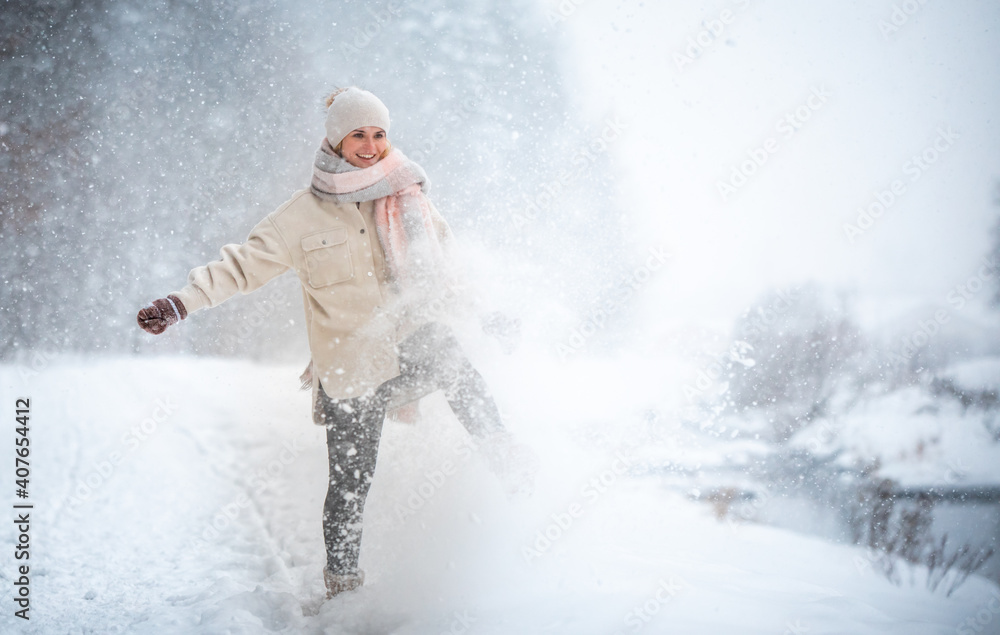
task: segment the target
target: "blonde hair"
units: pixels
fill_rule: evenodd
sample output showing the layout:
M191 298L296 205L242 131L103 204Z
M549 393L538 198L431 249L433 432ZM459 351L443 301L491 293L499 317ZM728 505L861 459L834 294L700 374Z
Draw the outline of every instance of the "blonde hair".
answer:
M338 95L349 89L347 88L336 88L323 100L327 109L329 109ZM381 160L388 156L392 149L392 143L387 141L387 146L379 158ZM333 150L337 155L342 157L342 139L333 148Z

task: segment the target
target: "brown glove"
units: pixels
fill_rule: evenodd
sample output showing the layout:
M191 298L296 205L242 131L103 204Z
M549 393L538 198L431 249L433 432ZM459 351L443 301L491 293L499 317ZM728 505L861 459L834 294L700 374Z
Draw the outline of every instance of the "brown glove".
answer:
M187 317L187 312L181 300L172 294L166 298L154 300L149 306L145 307L138 312L137 319L138 325L144 330L152 334L157 335L165 331L167 327Z

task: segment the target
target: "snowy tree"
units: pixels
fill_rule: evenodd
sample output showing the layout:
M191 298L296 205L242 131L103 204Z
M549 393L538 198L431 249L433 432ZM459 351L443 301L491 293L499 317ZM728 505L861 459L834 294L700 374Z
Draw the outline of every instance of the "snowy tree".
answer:
M767 412L777 441L784 441L810 421L825 414L837 389L853 378L862 346L862 332L851 318L843 298L833 300L816 285L807 285L803 288L769 292L738 321L735 339L745 347L746 363L734 364L729 393L732 406L739 411L753 409Z
M0 343L0 355L6 356L45 341L48 348L68 347L77 335L69 325L79 323L80 311L93 319L92 301L83 302L89 276L74 265L83 244L94 239L83 227L100 229L81 219L81 213L93 209L100 199L93 147L100 133L91 123L101 115L91 79L107 61L94 26L106 11L106 2L76 2L67 0L47 2L9 2L3 4L0 22L0 154L0 249L4 254L0 300L5 336Z

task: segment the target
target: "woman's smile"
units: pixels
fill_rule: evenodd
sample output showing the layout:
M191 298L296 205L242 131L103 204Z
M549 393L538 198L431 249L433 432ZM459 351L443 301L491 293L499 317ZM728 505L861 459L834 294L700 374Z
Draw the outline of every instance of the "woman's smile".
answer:
M353 131L341 140L341 154L345 160L355 167L364 168L375 164L382 158L388 145L387 135L382 128L373 126L366 126Z

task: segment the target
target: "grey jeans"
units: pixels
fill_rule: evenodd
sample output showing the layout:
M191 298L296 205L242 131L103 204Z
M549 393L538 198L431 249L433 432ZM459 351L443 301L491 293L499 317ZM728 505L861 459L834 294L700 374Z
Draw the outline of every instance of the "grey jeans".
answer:
M326 425L329 460L329 486L324 505L323 524L327 556L327 567L333 574L346 575L356 573L361 540L363 511L375 468L383 421L387 410L409 403L441 388L456 416L470 434L479 437L503 429L499 411L482 377L470 364L450 329L439 323L428 323L399 345L400 375L383 383L372 395L361 398L333 400L319 387L316 408L317 422Z

